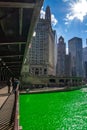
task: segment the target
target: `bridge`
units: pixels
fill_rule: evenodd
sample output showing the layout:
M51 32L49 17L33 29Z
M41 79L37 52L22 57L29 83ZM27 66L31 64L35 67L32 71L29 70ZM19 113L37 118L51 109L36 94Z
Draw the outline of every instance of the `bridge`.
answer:
M3 81L7 80L7 77L18 77L21 75L23 68L24 64L26 64L26 57L29 47L30 41L31 43L31 38L33 34L35 25L39 16L41 7L43 3L43 0L0 0L0 81Z
M35 26L40 13L40 10L42 6L43 2L43 0L0 0L0 87L1 89L4 82L10 77L15 77L19 78L22 74L24 71L24 66L26 66L26 58L33 33L34 33L34 28ZM0 130L17 130L19 129L19 125L17 123L17 119L18 115L17 110L17 102L18 102L17 98L18 94L16 93L17 94L11 93L8 97L8 94L3 95L1 90L5 91L4 90L7 88L4 88L0 90L0 101L2 100L3 102L1 103L3 104L0 108ZM4 101L5 99L5 103Z

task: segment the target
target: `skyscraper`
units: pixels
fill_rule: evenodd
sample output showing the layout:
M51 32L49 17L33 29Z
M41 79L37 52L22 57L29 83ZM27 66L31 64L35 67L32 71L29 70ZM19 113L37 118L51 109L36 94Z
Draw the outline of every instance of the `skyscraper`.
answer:
M78 77L83 75L82 70L82 39L77 37L75 37L71 39L68 41L69 51L69 52L71 59L71 63L70 68L71 76L78 76Z
M71 61L70 56L68 53L66 56L65 54L65 77L70 77L70 65Z
M56 42L55 44L56 33L53 29L52 31L51 22L51 15L50 8L51 7L47 6L45 14L45 19L39 18L38 22L35 29L36 34L37 35L33 37L31 43L32 44L29 54L29 69L30 67L29 71L31 75L39 75L37 76L44 75L55 75L55 60L54 56L55 52L55 46Z
M87 47L84 47L83 50L83 61L87 61Z
M65 60L66 50L66 46L64 42L64 38L61 36L59 39L59 41L57 45L57 64L56 68L57 72L57 76L61 77L65 76Z
M84 47L83 50L83 68L84 72L83 70L84 74L84 78L85 76L87 79L87 47Z

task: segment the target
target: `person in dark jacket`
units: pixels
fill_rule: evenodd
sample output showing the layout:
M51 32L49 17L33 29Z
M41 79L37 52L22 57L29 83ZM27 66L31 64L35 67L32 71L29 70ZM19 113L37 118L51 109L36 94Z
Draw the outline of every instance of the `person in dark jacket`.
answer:
M19 83L18 79L14 78L12 85L13 85L13 91L16 91L18 88Z
M12 78L10 78L7 80L8 92L9 93L10 93L12 84Z

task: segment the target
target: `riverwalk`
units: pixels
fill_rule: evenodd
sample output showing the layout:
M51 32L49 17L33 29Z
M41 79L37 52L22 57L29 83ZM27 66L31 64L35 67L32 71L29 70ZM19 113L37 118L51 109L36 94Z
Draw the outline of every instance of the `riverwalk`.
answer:
M8 87L6 86L0 89L0 109L1 107L8 97L9 95L8 91Z
M15 108L15 97L14 93L8 93L8 87L6 86L0 89L0 130L13 130L14 124L14 118L15 112L14 114L15 110L14 112ZM11 90L12 92L12 87Z
M29 93L33 94L31 93L42 93L49 92L53 92L60 91L58 92L65 91L66 91L67 88L65 87L59 87L61 88L56 87L52 88L46 87L42 88L38 88L34 89L31 90L27 89L23 91L20 91L20 93L24 94Z
M80 85L82 86L78 86L66 87L68 86L62 87L48 87L40 88L28 89L22 90L21 89L20 94L32 93L30 94L37 93L42 93L53 92L57 92L70 91L80 89L86 87L87 87L86 85Z

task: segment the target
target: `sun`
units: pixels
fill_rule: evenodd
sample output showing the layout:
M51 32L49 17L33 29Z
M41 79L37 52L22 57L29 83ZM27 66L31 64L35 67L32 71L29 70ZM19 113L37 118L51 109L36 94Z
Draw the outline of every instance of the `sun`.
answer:
M68 20L72 20L76 18L83 22L84 18L85 15L86 17L87 13L87 0L76 0L78 1L74 1L70 2L69 6L70 8L69 7L70 12L71 13L67 14L67 18Z

